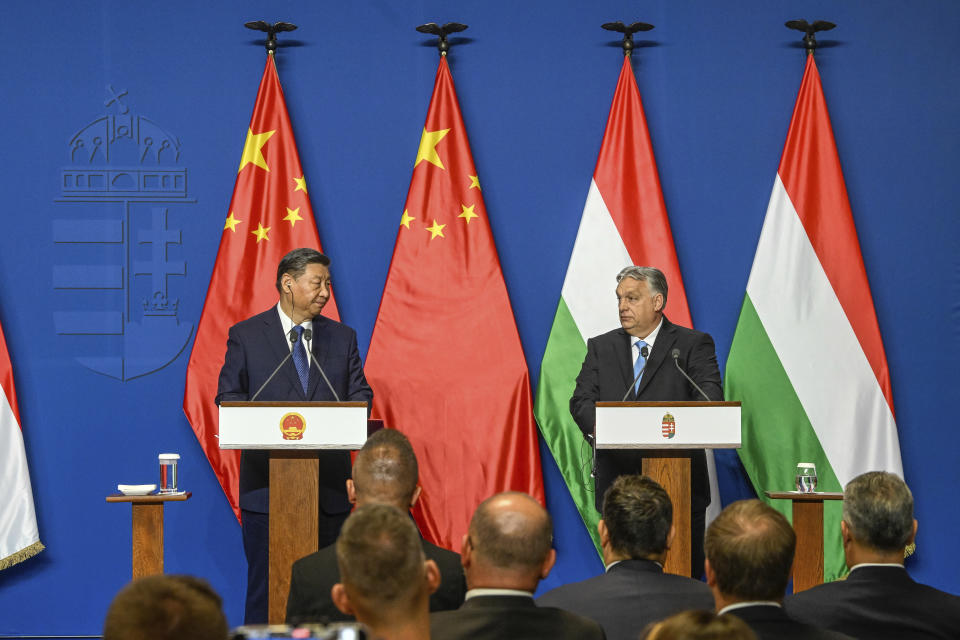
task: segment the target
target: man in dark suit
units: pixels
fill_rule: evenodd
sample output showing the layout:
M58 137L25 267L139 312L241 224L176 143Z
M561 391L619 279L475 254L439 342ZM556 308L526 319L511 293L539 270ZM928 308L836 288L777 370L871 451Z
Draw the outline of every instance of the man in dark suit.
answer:
M705 536L705 571L707 583L713 593L718 614L732 614L748 624L760 640L850 640L848 636L793 620L783 611L782 604L792 565L796 546L796 535L790 524L783 515L759 500L744 500L733 503L724 509L710 525Z
M616 291L621 328L587 340L587 351L570 404L570 412L586 438L592 440L595 426L595 402L632 400L643 401L699 401L705 399L677 368L682 368L711 400L723 400L723 395L713 340L709 335L672 324L664 315L668 289L664 274L653 267L629 266L618 273ZM710 502L710 491L704 450L690 451L691 466L691 566L695 577L701 574L703 563L702 543L706 508ZM629 450L597 450L596 491L597 510L601 509L600 498L617 476L640 472L643 452ZM641 377L635 386L631 385L639 372Z
M217 402L235 400L292 401L371 401L372 392L364 377L355 332L347 326L319 315L330 296L329 258L314 249L302 248L289 252L278 265L276 283L280 298L277 306L233 326L229 331L225 360L219 376ZM245 620L247 624L265 623L267 619L268 522L269 500L269 453L264 451L244 451L241 456L239 499L244 549L248 564L248 575ZM335 540L350 508L344 485L351 469L348 452L332 451L320 453L319 546L327 546ZM318 373L322 368L330 384ZM289 356L287 360L274 375L277 366Z
M537 599L537 605L557 607L592 619L601 624L609 640L636 640L638 629L675 613L689 609L713 609L713 598L709 588L700 581L663 572L663 562L676 532L672 524L672 504L666 490L647 476L628 475L617 478L605 494L603 502L603 519L597 524L606 570L604 574L587 580L558 587Z
M915 639L960 638L960 598L914 581L904 568L905 547L914 542L918 523L913 517L913 496L903 480L891 473L877 471L861 474L845 486L841 530L846 562L851 571L846 579L817 586L787 598L784 604L787 613L799 620L812 621L858 638L881 640L907 638Z
M336 544L336 553L341 579L330 591L334 602L343 613L354 617L369 628L371 637L380 640L430 640L430 621L427 596L437 588L440 578L436 565L424 556L419 535L408 514L386 504L368 504L357 508L347 519Z
M594 621L560 609L536 606L532 596L540 580L546 577L554 564L556 555L552 545L552 522L546 510L530 496L517 492L506 492L488 498L476 510L463 541L461 556L468 587L465 604L457 610L431 613L431 636L433 640L498 640L505 638L521 640L537 638L591 640L604 639L603 629Z
M409 440L401 432L391 429L383 429L370 436L356 456L351 478L346 481L347 494L351 502L359 506L370 504L387 504L405 512L412 508L420 496L421 488L418 484L418 462ZM331 589L340 579L335 545L330 545L295 562L292 569L291 582L285 619L289 624L347 621L354 619L336 607L331 598ZM466 589L464 576L459 555L430 543L420 538L426 558L433 560L440 572L441 582L429 599L430 611L455 609L463 603Z

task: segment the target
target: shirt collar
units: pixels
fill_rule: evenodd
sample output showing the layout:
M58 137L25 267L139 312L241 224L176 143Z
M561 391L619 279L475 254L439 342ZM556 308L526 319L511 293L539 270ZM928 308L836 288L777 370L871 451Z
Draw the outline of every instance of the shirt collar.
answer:
M859 568L868 567L894 567L905 570L905 566L901 564L897 563L860 563L850 568L850 572L851 572Z
M289 336L290 332L294 326L293 321L283 310L279 302L276 307L281 323L285 335ZM312 329L312 319L308 319L299 324L306 329Z
M468 590L465 596L465 600L468 600L474 597L489 596L519 596L528 597L532 599L533 593L526 591L509 589L487 588L476 588Z
M718 611L716 615L719 615L743 608L757 606L768 606L782 608L782 604L774 601L748 601L744 602L738 602L727 606Z

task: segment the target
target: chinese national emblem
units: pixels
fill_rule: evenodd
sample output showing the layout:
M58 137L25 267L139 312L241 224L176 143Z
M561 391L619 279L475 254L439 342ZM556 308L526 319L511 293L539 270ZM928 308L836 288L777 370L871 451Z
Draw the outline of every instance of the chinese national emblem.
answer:
M664 438L671 439L676 435L676 422L674 417L671 413L667 412L662 419L662 435Z
M306 425L304 417L300 414L295 412L284 414L279 425L284 440L302 440Z

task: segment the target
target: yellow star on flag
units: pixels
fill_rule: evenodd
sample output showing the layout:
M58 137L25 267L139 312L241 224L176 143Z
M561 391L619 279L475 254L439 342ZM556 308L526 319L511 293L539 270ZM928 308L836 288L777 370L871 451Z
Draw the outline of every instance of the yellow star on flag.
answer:
M282 219L291 223L291 227L294 227L297 221L302 221L303 219L299 214L299 207L295 209L286 208L287 216Z
M475 205L468 206L461 204L462 213L457 216L460 218L465 218L467 224L469 224L472 218L480 217L474 211Z
M471 181L471 185L470 185L469 189L476 188L482 191L479 183L478 176L475 176L471 175L469 177Z
M408 229L410 228L410 222L414 221L416 217L409 216L408 211L404 210L401 220L400 224Z
M417 155L415 167L419 165L424 160L440 168L445 170L444 166L436 150L436 146L450 130L450 128L436 131L428 131L424 128Z
M262 154L262 148L266 143L276 132L276 130L255 134L248 128L248 135L244 147L239 168L238 173L248 164L253 164L260 167L269 172L270 170Z
M438 224L434 218L432 227L428 227L425 229L431 233L431 240L438 236L445 237L442 231L446 224Z
M263 227L261 223L258 222L258 228L250 232L257 237L257 243L264 239L269 241L268 232L270 231L270 227Z
M235 218L232 210L229 215L226 219L224 230L230 229L234 233L236 232L235 226L243 221Z
M297 178L293 178L297 186L293 191L302 191L305 193L307 193L306 181L304 176Z

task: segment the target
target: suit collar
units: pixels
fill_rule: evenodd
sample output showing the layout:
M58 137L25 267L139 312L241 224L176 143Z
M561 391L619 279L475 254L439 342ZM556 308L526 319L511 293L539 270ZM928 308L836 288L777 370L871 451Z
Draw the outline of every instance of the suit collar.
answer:
M488 590L472 590L482 592L478 594L472 594L468 591L466 600L461 608L484 608L507 607L516 608L520 607L529 608L535 608L536 605L531 594L516 592L511 592L511 595L486 595L482 593Z
M891 566L866 564L868 565L858 565L851 570L845 581L849 583L864 581L914 582L902 565Z
M789 619L779 603L771 602L751 602L749 603L737 603L723 608L718 614L724 614L728 613L736 616L745 621L755 621L784 620Z
M631 390L628 400L640 400L644 391L658 370L667 358L677 339L677 331L675 326L664 316L652 350L648 358L637 392ZM631 349L632 337L626 331L621 328L619 334L623 341L622 348L618 349L617 359L625 382L625 386L631 385L634 377Z
M274 306L261 315L264 321L263 332L265 341L278 363L291 353L287 336L283 329L278 307ZM304 400L308 397L304 393L297 372L291 357L276 375L284 376L298 395ZM313 346L315 351L317 341L314 337Z

